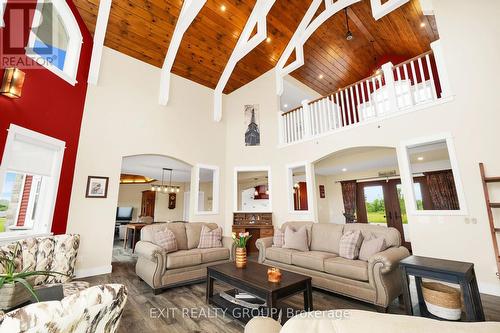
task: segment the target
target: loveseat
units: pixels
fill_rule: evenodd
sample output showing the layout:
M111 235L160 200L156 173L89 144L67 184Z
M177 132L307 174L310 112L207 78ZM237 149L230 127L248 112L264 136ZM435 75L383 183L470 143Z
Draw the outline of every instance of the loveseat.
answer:
M69 295L84 289L88 288L89 284L83 281L73 281L77 254L80 242L80 236L76 234L65 234L45 237L32 237L13 242L0 246L0 256L15 257L15 271L20 272L24 270L35 271L52 271L60 273L53 276L40 275L28 278L28 281L36 288L62 283L65 297ZM3 265L0 265L0 273L4 271Z
M187 223L179 222L146 225L141 231L141 240L136 244L135 252L138 256L136 267L136 274L149 285L153 288L155 294L166 288L203 281L206 277L206 270L208 266L227 262L233 259L233 242L231 237L222 237L222 247L198 249L202 227L206 226L212 230L219 226L214 223L192 222ZM167 228L174 233L178 251L167 253L164 248L155 243L155 234Z
M292 249L273 247L273 237L257 239L256 245L259 250L259 262L312 277L313 286L322 289L347 296L376 305L383 312L393 300L402 294L401 278L398 266L400 261L409 255L409 251L401 245L401 234L394 228L365 224L344 224L301 222L287 222L282 225L281 230L284 232L288 226L295 229L306 226L310 251L300 251ZM377 253L370 257L368 261L347 259L339 256L340 240L345 232L359 230L364 237L383 237L387 247L384 251Z
M500 322L485 322L471 323L443 321L419 317L415 317L402 315L384 314L358 310L333 310L335 311L315 312L300 314L287 321L281 329L281 325L272 319L267 317L254 317L245 327L244 333L359 333L363 332L378 333L406 333L410 332L441 333L495 333L500 332Z
M115 284L94 286L64 298L60 301L53 301L34 303L5 314L0 320L0 333L49 332L66 332L81 333L85 332L100 333L113 333L117 330L127 298L127 290L123 285Z

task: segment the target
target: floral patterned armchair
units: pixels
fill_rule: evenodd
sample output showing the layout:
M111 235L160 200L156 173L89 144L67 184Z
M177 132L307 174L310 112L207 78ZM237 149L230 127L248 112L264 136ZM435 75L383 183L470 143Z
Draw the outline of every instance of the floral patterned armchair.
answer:
M77 333L113 333L117 330L127 298L127 290L124 285L114 284L108 284L89 288L69 296L60 301L34 303L8 313L0 320L0 333L64 333L68 332Z
M36 276L28 279L30 283L36 287L46 286L60 283L63 284L64 294L66 296L84 289L88 288L89 283L81 281L73 281L76 258L80 242L80 235L75 235L67 234L45 237L36 237L23 239L0 247L0 255L5 256L13 256L16 260L16 271L20 272L25 269L32 271L55 271L67 275L45 276ZM4 269L0 264L0 273Z

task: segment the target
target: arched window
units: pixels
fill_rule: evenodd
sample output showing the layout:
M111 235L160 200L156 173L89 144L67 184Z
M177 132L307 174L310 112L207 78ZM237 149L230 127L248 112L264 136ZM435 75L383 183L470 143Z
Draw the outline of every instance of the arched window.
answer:
M27 56L73 85L77 84L76 78L80 55L82 40L81 32L77 22L73 14L66 1L60 0L38 0L37 7L33 19L30 35L26 52Z

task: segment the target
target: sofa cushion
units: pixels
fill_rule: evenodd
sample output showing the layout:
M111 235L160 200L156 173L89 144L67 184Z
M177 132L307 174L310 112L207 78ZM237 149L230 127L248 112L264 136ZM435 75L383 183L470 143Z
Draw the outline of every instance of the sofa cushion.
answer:
M230 250L227 248L220 247L222 248L216 248L198 249L198 250L201 254L201 262L204 263L214 262L224 260L228 260L230 257Z
M359 230L355 230L351 231L348 231L342 235L340 242L339 255L344 258L353 260L358 258L361 245L363 241L363 236Z
M217 228L219 226L215 223L192 222L190 222L185 224L185 227L187 239L187 245L188 249L191 249L198 248L202 227L205 226L212 230Z
M344 227L344 224L324 223L317 223L312 225L311 238L311 250L318 251L331 252L337 254L339 253L340 240L342 236Z
M179 222L170 222L172 223L167 223L167 228L172 231L175 236L177 243L178 249L181 250L188 250L188 244L185 226L186 224L187 223Z
M308 239L306 226L303 226L295 230L292 227L288 226L285 231L285 240L283 248L294 249L301 251L309 251Z
M332 253L327 252L315 251L310 251L306 252L297 252L292 254L292 263L293 265L318 271L324 271L324 261L325 259L337 257L337 255Z
M399 247L401 244L401 234L396 228L379 225L374 224L362 223L351 223L344 226L344 233L348 231L354 230L358 230L362 232L363 237L369 237L373 235L376 237L384 237L387 247Z
M291 249L279 248L275 248L271 247L266 249L265 256L266 254L266 259L283 263L291 265L292 263L292 254L299 251Z
M293 230L296 230L303 226L306 226L308 241L308 246L312 245L311 244L311 234L312 226L315 222L303 221L288 221L290 222L285 222L281 227L280 229L284 232L285 232L287 227L292 227Z
M167 263L166 268L171 269L194 266L201 264L202 260L201 261L202 254L197 250L180 250L178 251L167 254Z
M377 253L384 251L387 248L384 237L373 237L375 236L367 238L364 239L360 249L359 258L361 260L368 261L370 257L371 257Z
M368 263L364 261L360 260L352 260L340 257L325 259L324 263L325 271L326 272L333 275L356 280L361 281L368 281Z
M199 243L198 248L202 249L207 248L218 248L222 247L222 228L219 227L213 230L206 226L203 226L201 231Z
M271 246L279 248L283 247L285 238L285 235L283 231L279 229L277 229L274 231L273 240L273 245Z
M172 231L167 228L163 231L160 231L155 234L155 244L165 249L166 253L173 252L177 251L178 249L177 243L175 237L175 236Z

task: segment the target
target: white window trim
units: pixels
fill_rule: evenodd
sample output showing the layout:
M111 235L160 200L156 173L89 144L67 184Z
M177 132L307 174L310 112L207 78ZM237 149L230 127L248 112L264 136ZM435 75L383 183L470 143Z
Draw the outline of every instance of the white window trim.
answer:
M77 21L66 1L58 0L51 0L51 2L61 18L64 26L68 34L69 39L64 66L64 71L52 64L44 61L41 65L74 86L78 82L76 80L78 69L83 38ZM39 26L41 19L41 10L44 3L50 1L44 0L38 0L37 5L37 9L33 17L32 26ZM36 38L36 35L31 28L28 44L26 48L28 50L33 49ZM36 61L39 58L27 51L26 55Z
M195 167L195 215L215 215L219 213L219 197L220 187L220 170L218 166L209 165L203 164L197 164ZM199 197L200 185L199 187L200 179L200 175L201 169L208 169L213 171L212 200L212 211L199 211Z
M312 209L313 201L312 199L313 193L312 172L311 163L304 161L302 162L297 162L286 165L287 183L287 187L288 203L289 213L292 214L304 216L304 215L312 217ZM307 192L308 210L295 210L294 203L294 194L293 188L294 184L293 179L293 169L298 167L305 167L305 172Z
M257 213L257 211L245 211L239 210L238 205L238 172L253 172L264 171L268 173L268 180L269 202L269 210L259 211L259 213L272 213L272 187L271 166L238 166L234 167L233 190L233 206L234 212L239 213Z
M4 27L5 26L4 17L5 9L7 2L7 0L0 0L0 27Z
M416 216L468 216L468 211L456 155L453 139L451 133L441 133L435 135L417 138L401 142L398 148L398 161L400 168L404 194L407 199L405 202L408 214ZM460 207L460 210L418 210L416 206L416 199L411 168L410 158L408 152L408 148L424 144L436 142L446 140L450 162Z
M58 152L54 160L53 175L45 178L52 180L49 185L47 181L42 183L42 188L46 189L47 185L52 187L48 189L50 195L45 196L39 203L40 207L44 207L43 222L31 230L11 232L6 232L0 233L0 243L8 241L12 241L35 236L46 235L50 235L51 231L56 200L58 190L63 158L65 147L65 142L27 129L13 124L11 124L9 128L6 142L0 167L0 186L4 186L5 174L10 171L15 172L17 170L10 170L8 166L12 158L13 152L11 148L17 137L22 137L24 141L35 142L41 146L48 147Z

